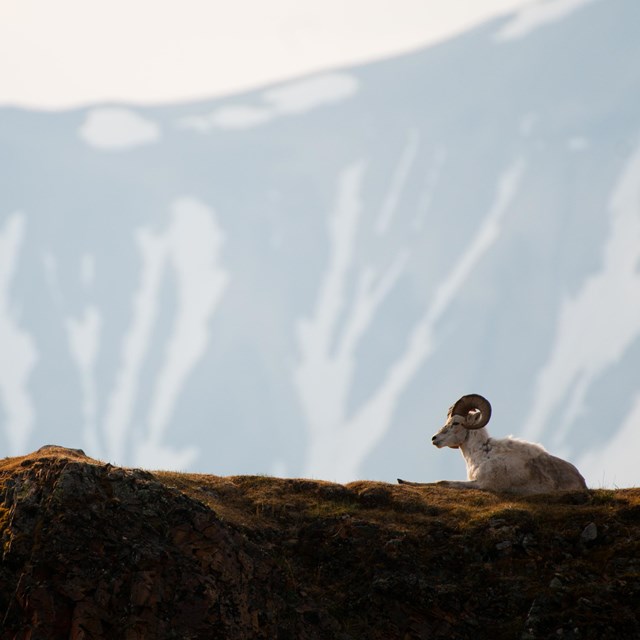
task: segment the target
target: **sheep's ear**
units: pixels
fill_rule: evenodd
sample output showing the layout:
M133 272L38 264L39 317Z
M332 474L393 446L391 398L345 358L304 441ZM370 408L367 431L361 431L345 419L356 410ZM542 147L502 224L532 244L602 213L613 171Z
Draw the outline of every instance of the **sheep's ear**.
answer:
M476 427L482 420L482 413L477 409L469 411L466 418L466 426L470 428Z

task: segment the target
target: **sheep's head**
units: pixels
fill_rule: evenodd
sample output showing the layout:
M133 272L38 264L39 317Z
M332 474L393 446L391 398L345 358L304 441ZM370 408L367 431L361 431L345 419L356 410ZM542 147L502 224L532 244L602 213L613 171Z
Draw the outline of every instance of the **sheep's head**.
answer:
M446 423L432 438L432 443L439 448L447 447L458 448L467 438L470 430L482 429L488 423L491 416L491 405L485 398L477 394L464 395L449 409Z

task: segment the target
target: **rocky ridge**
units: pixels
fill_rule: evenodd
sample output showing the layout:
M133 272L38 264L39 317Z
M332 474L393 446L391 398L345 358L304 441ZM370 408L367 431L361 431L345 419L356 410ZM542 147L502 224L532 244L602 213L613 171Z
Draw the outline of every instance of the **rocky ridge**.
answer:
M0 528L4 553L0 573L0 639L230 639L265 638L278 640L463 638L640 638L640 489L561 494L517 499L470 491L461 492L436 485L420 488L365 481L341 485L318 481L257 476L224 477L124 469L91 459L79 451L49 446L27 456L0 461Z

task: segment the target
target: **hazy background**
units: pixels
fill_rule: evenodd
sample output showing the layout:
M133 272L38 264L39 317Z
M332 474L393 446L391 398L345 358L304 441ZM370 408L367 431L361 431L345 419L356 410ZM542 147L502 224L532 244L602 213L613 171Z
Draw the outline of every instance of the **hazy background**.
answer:
M102 2L79 0L61 0L55 4L34 0L5 0L0 9L0 103L39 108L65 108L106 101L152 104L217 97L337 66L345 66L406 52L442 40L504 12L528 4L523 0L364 0L313 2L309 0L241 0L231 3L214 0L147 0ZM583 2L574 0L558 3L572 7Z
M640 445L640 5L634 0L307 2L80 2L34 2L3 2L0 37L0 441L7 456L23 453L49 442L84 448L89 455L121 464L226 474L265 473L346 481L358 478L434 480L465 477L460 453L436 450L429 442L453 400L467 392L484 393L494 405L491 434L527 436L577 464L592 487L638 485L635 447Z

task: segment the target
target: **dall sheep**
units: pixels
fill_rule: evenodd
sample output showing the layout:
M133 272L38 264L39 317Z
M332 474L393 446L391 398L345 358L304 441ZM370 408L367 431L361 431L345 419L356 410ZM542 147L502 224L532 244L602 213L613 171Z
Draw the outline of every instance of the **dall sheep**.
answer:
M523 495L565 491L587 490L584 478L572 464L550 454L540 445L513 438L495 439L490 437L485 427L491 416L491 404L483 397L476 394L462 396L449 410L446 423L432 438L432 443L437 447L459 448L466 462L468 481L440 481L439 485L464 489L474 489ZM398 483L422 486L425 483L413 483L398 479Z

